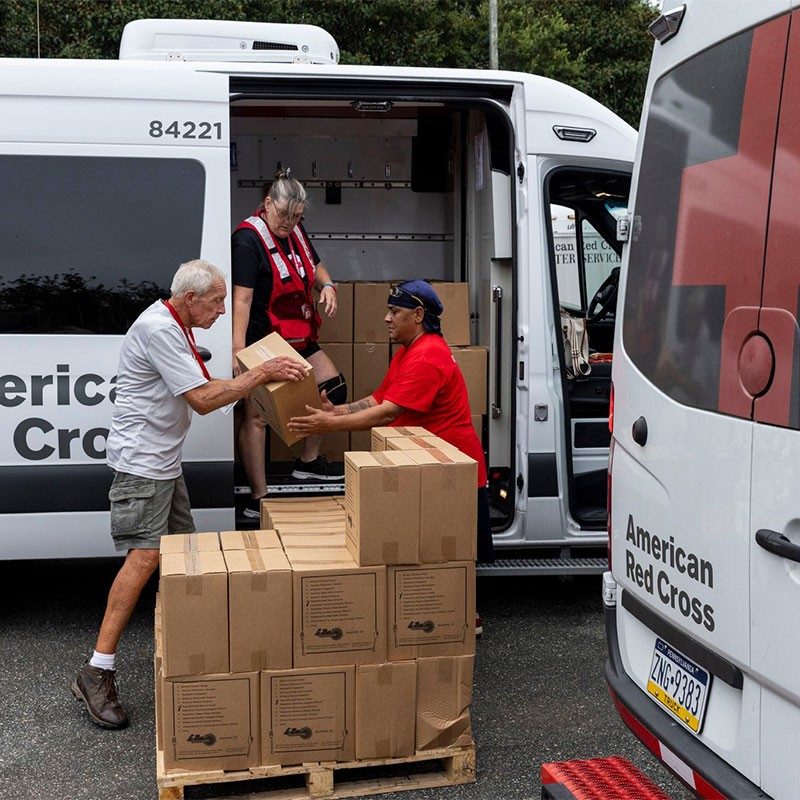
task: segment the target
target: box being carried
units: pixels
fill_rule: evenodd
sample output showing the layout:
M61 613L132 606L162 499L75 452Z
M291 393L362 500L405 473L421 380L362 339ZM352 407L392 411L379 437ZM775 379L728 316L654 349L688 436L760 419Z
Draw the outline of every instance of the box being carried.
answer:
M251 392L250 398L265 421L288 446L303 438L288 429L287 425L290 417L307 415L306 405L321 409L321 403L312 367L292 346L276 333L272 333L235 354L242 370L248 371L278 356L289 356L297 361L309 371L306 377L299 381L276 381L258 386Z

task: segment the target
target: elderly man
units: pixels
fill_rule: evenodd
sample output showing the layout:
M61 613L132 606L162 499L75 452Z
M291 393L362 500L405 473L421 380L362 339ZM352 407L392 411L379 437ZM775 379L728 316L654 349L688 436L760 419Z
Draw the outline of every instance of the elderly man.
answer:
M193 410L203 415L246 397L255 386L275 380L299 380L305 375L299 362L286 357L276 358L231 380L212 379L196 349L192 328L210 328L225 311L226 286L223 272L206 261L196 260L181 264L173 279L170 300L156 302L142 312L125 335L120 352L116 400L107 446L107 460L115 475L108 495L111 503L111 534L117 550L128 554L110 589L106 610L91 659L79 670L71 687L76 697L83 702L92 720L102 727L115 729L127 726L128 717L118 701L115 677L115 650L142 591L158 564L160 537L165 534L195 531L181 465L182 446L189 429Z
M487 487L487 474L482 446L473 428L464 378L441 332L440 316L444 308L433 287L424 280L412 280L393 287L388 299L388 312L385 318L390 339L402 346L393 357L388 371L379 388L368 397L349 404L335 406L323 399L323 410L306 407L310 415L291 419L289 428L307 436L338 430L366 430L376 426L422 426L476 460L478 464L477 502L478 506L478 560L484 562L493 561L493 552Z

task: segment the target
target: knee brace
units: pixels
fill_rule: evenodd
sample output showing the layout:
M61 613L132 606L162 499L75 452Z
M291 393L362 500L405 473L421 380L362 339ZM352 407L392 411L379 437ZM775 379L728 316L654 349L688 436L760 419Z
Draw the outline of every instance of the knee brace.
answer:
M342 372L339 375L322 382L318 384L319 391L326 391L327 399L334 405L343 405L347 400L347 384Z

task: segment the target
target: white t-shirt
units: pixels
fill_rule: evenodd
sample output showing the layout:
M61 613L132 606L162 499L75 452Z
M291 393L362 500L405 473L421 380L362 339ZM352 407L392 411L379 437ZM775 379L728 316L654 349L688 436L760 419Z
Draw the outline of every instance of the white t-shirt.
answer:
M107 464L115 470L157 480L177 478L181 475L181 458L182 446L190 425L192 410L182 394L203 384L206 380L181 328L161 301L156 301L137 318L124 338L120 353L117 382L117 391L111 427L107 443Z

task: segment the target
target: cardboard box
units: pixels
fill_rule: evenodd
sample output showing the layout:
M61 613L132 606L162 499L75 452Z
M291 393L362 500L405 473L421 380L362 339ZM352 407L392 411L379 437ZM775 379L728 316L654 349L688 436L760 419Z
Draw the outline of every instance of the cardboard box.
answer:
M393 450L408 451L424 449L437 449L444 452L457 450L454 446L437 436L431 435L424 436L414 436L398 437L386 440L387 450L392 451Z
M345 490L347 546L357 563L361 565L415 564L419 562L420 471L416 462L405 453L390 450L383 452L350 452L345 455Z
M231 531L220 532L220 543L223 551L234 550L252 550L282 548L281 543L276 530L265 530Z
M355 759L394 758L413 755L415 751L417 673L415 660L374 665L361 665L356 668L356 730Z
M309 370L307 376L299 381L276 381L256 387L250 394L250 398L265 421L287 445L291 445L302 438L287 428L288 420L294 416L303 416L307 414L306 405L321 408L321 403L313 370L308 362L300 356L293 347L276 333L272 333L236 354L237 359L242 370L249 370L277 356L290 356Z
M331 497L318 499L285 498L275 499L262 499L260 507L261 511L261 529L271 529L275 526L271 525L270 511L297 511L301 510L305 513L314 513L320 510L335 510L337 505Z
M315 288L314 297L322 322L319 334L319 343L353 343L353 327L354 299L353 284L339 281L336 285L337 305L337 314L333 317L328 317L324 309L324 305L319 305L319 291Z
M288 765L319 761L352 761L355 755L355 666L337 666L262 672L261 680L261 764L266 765Z
M477 511L476 492L478 480L478 463L457 450L424 449L407 451L407 455L420 466L420 563L433 563L455 561L474 561L477 556Z
M388 657L390 661L451 655L475 655L475 564L471 561L413 566L388 567L388 628L389 632Z
M388 344L374 343L357 343L353 345L354 353L354 371L352 395L352 400L356 402L369 396L378 389L386 374L389 362Z
M244 769L258 765L260 760L259 711L259 687L258 672L165 678L161 689L164 713L164 769L225 770Z
M428 431L424 428L416 426L407 427L401 426L394 427L388 426L382 426L371 429L371 447L372 451L383 451L387 449L386 439L411 436L423 436L430 435Z
M207 552L220 551L220 540L217 532L203 532L187 534L169 534L161 537L159 549L161 555L168 554L180 554L186 552Z
M166 553L161 556L159 591L161 596L163 633L163 668L165 677L224 673L229 671L228 636L228 575L222 551L193 551L181 553Z
M284 547L291 546L286 544L287 537L296 537L306 539L318 537L328 537L341 535L345 535L346 531L344 522L334 524L309 526L301 525L292 525L281 523L279 527L279 535Z
M367 431L350 431L350 450L359 452L364 451L371 451L372 448L371 433L368 429Z
M451 283L433 282L432 286L441 300L444 309L441 318L442 334L449 345L471 345L470 330L469 284L465 283Z
M453 746L464 747L472 742L470 710L472 696L474 656L459 657L420 658L417 662L416 750L421 751Z
M384 319L388 311L387 302L390 291L390 283L376 283L360 282L354 284L354 319L353 342L381 342L386 343L388 349L388 330Z
M317 549L334 548L341 548L346 549L346 536L344 532L332 532L321 534L301 534L291 533L283 534L281 538L285 548L290 550L298 548L313 548Z
M386 567L358 567L345 548L288 548L286 553L292 567L294 612L293 627L293 650L295 667L305 667L342 664L381 663L386 661Z
M467 388L470 408L473 414L487 414L488 403L487 399L488 371L488 349L471 345L470 347L451 347L451 351L456 362L460 368L464 377Z
M154 622L154 711L157 746L157 750L163 750L164 744L163 728L162 691L162 679L163 675L162 664L163 657L162 634L162 614L160 602L160 596L157 592L155 601Z
M224 553L228 574L229 598L229 621L230 671L235 672L268 669L288 669L292 667L292 581L291 568L283 550L274 548L267 550L229 550Z

